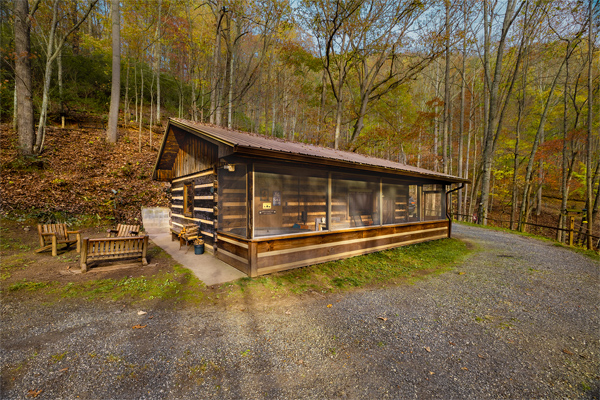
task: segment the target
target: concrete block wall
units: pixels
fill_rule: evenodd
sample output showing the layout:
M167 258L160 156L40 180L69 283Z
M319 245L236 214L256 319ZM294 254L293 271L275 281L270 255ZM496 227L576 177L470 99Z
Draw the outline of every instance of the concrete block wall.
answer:
M168 233L170 228L171 209L164 207L142 207L142 217L144 230L149 233Z

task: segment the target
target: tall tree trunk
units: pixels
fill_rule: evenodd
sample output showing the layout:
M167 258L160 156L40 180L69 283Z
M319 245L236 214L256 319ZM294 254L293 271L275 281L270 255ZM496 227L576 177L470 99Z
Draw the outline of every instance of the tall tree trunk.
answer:
M446 175L448 172L448 160L449 132L450 104L450 28L450 0L444 0L445 6L445 60L444 83L444 99L443 122L443 142L442 155L443 171Z
M157 26L155 32L154 57L154 73L156 81L157 86L156 95L156 120L157 124L160 124L161 113L160 106L160 70L161 62L160 64L161 52L160 33L162 9L162 0L158 0L158 15ZM150 122L150 127L152 127L152 118ZM150 146L152 146L152 143L150 139ZM152 136L152 133L149 134Z
M65 127L65 118L64 103L63 80L62 56L62 55L62 48L58 49L59 53L57 60L57 73L59 92L60 113L61 121L61 128L64 129ZM54 44L58 47L58 42Z
M111 0L112 8L112 74L111 99L107 133L107 140L111 143L116 143L118 139L118 120L119 114L120 92L120 17L119 0Z
M545 121L552 102L552 97L559 77L566 60L563 60L556 75L553 80L540 120L528 162L525 179L525 183L522 200L519 219L518 229L523 232L523 223L527 221L527 215L529 211L528 205L532 179L533 167L536 153L542 136L544 132Z
M17 131L17 125L18 117L17 119L18 111L18 106L17 95L16 82L15 85L13 92L13 112L12 127L15 132Z
M497 136L501 129L499 95L499 91L503 62L504 52L507 42L509 29L514 21L513 17L516 0L508 0L506 4L506 11L504 17L501 36L498 42L498 46L493 77L491 76L490 59L490 51L491 29L489 15L489 6L487 1L484 1L484 69L485 81L490 93L484 93L486 100L489 96L485 118L484 136L482 156L481 200L479 204L478 211L479 223L486 225L487 219L493 156ZM509 92L505 99L507 103L510 96Z
M464 116L465 110L465 92L466 70L467 37L465 33L463 40L461 73L460 96L460 105L459 128L458 133L459 137L458 172L458 176L463 178L463 149L464 145L463 141L464 137L464 126L465 120ZM457 214L463 214L462 213L463 195L464 189L459 189L457 195ZM463 27L466 32L467 29L467 14L463 5ZM459 215L458 220L463 218Z
M134 80L135 100L135 121L137 124L139 116L138 105L138 90L137 71L137 64L134 68Z
M14 7L14 14L15 20L14 24L15 36L15 93L17 100L17 105L16 109L17 117L17 128L20 153L24 155L32 155L35 136L34 135L34 116L32 90L31 54L30 43L30 31L31 27L28 0L15 0Z
M52 18L51 27L47 42L46 53L47 57L45 66L45 70L43 82L43 89L42 102L35 143L34 148L34 153L39 154L42 148L46 129L47 112L49 100L49 94L53 64L54 42L55 44L54 36L55 38L57 24L58 0L54 0L52 7Z
M221 22L224 14L223 12L221 0L217 0L215 12L216 14L216 33L212 64L211 69L211 96L210 103L211 101L209 121L211 124L215 124L216 112L218 107L217 103L219 102L218 89L220 56L221 46Z
M589 0L588 5L588 62L588 109L587 122L586 159L586 198L587 218L587 249L593 249L593 240L592 236L593 224L593 196L592 173L592 157L593 153L592 148L593 111L593 82L592 78L593 56L593 33L594 21L593 16L594 0Z
M130 116L129 101L130 103L129 94L129 84L130 68L130 64L129 57L127 57L127 62L126 83L125 87L124 108L124 122L127 127L128 125L130 120Z
M138 141L138 149L140 153L142 150L142 133L143 111L143 102L144 80L143 65L140 65L141 84L140 85L140 95L139 118Z

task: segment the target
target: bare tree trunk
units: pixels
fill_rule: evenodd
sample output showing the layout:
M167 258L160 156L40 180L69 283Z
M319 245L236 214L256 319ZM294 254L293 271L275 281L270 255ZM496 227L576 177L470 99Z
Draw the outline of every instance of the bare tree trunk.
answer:
M135 122L138 123L139 112L138 109L138 90L137 71L137 66L135 66L134 69L134 78L135 102Z
M52 11L52 23L50 32L47 38L47 47L46 52L47 56L43 88L42 105L40 113L40 118L33 151L36 155L42 151L44 141L49 97L49 92L53 61L58 56L67 37L78 28L81 24L89 15L92 9L98 0L92 0L83 17L57 42L56 49L54 46L57 24L58 26L57 14L59 0L53 0Z
M143 97L144 83L143 76L144 78L143 69L143 65L141 65L140 68L141 81L140 90L140 97L139 116L139 120L138 141L138 149L140 153L142 150L142 146L141 142L142 138L142 133L143 111Z
M58 0L54 0L52 7L52 18L51 27L47 42L46 55L47 55L43 83L43 89L42 102L35 143L34 148L34 153L39 154L41 151L42 143L44 139L46 124L48 103L49 101L49 92L51 80L53 62L53 58L52 56L55 42L54 37L56 33Z
M150 102L151 100L150 107L149 128L149 146L152 147L152 130L154 119L153 121L153 116L154 94L153 90L154 86L154 80L155 76L151 75L150 97ZM180 105L179 114L180 119L181 117L181 107Z
M442 157L443 171L446 175L448 172L448 156L449 134L450 103L450 26L450 0L444 0L445 6L445 60L444 83L444 94L443 127L443 140Z
M13 114L12 127L14 131L17 131L17 124L18 118L17 120L18 110L17 91L16 86L16 82L15 85L13 92Z
M560 66L558 72L554 78L541 116L529 159L526 172L524 189L520 212L518 229L523 232L523 222L527 221L529 196L531 187L534 160L542 135L543 135L546 118L552 101L552 97L556 84L564 66L565 61L564 59Z
M64 129L65 127L64 103L63 90L63 79L62 56L62 48L58 50L59 54L57 58L57 73L59 92L60 111L61 123L61 128ZM55 45L59 45L56 42Z
M126 83L125 89L124 108L124 122L127 127L128 125L130 120L129 97L129 82L130 68L130 64L129 57L127 57L127 62Z
M162 0L158 0L158 15L157 26L155 32L154 57L154 74L156 78L157 89L156 94L156 120L157 124L160 124L161 113L160 106L160 61L161 53L160 32L162 9ZM152 146L152 141L151 139L152 133L150 133L150 146ZM152 117L151 115L150 127L152 128Z
M594 0L589 0L588 5L588 25L588 98L587 133L586 148L587 152L586 157L586 195L587 221L587 249L593 249L593 240L592 236L593 224L593 202L592 167L592 140L593 118L593 82L592 78L593 56L593 14Z
M217 103L219 101L218 97L219 69L220 59L221 37L221 22L224 14L223 12L221 0L217 0L215 12L216 14L216 30L215 45L213 55L211 74L211 95L210 104L211 102L209 121L211 124L215 124L216 112L218 106Z
M17 114L17 128L19 144L19 150L22 155L32 155L35 136L34 135L34 118L32 88L31 53L30 44L30 31L31 27L28 0L15 0L14 7L15 53L16 57L15 62L15 95L17 103L15 111Z
M110 143L116 143L118 139L118 125L120 94L120 17L119 0L112 0L112 75L111 98L109 117L108 121L107 138Z
M536 196L537 196L536 209L536 216L540 216L542 209L542 191L544 175L543 165L544 163L541 157L538 162L538 186ZM540 143L542 146L545 140L545 135L543 131L541 138Z
M490 59L490 51L491 29L489 17L489 6L487 1L484 1L484 69L485 81L488 85L489 93L484 93L485 98L489 98L488 106L485 116L484 139L482 153L482 164L481 199L478 211L479 220L478 222L485 225L487 218L490 187L493 157L497 136L501 129L501 119L499 99L499 91L503 62L504 50L507 44L508 32L511 26L514 21L513 17L516 0L508 0L506 4L506 10L504 18L501 37L498 43L494 72L494 77L491 76ZM507 102L510 96L510 90L503 101Z

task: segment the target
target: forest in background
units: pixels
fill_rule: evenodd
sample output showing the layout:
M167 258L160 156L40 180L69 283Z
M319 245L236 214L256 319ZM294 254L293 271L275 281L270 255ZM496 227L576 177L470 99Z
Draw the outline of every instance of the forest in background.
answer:
M159 140L151 133L164 127L165 118L173 116L271 136L362 153L467 178L474 182L453 195L453 214L483 223L504 219L511 228L524 230L526 221L566 228L568 214L577 216L579 224L589 218L598 225L600 166L599 114L600 65L598 35L600 4L594 1L507 1L279 0L262 1L119 0L1 0L0 120L12 126L13 144L24 158L44 157L47 131L94 115L107 127L107 141L116 141L110 134L111 87L116 83L121 137L138 144L138 152L154 152ZM29 86L20 78L27 62L31 76ZM24 32L29 32L29 51L22 51ZM562 241L561 230L552 232ZM586 216L581 210L593 210Z

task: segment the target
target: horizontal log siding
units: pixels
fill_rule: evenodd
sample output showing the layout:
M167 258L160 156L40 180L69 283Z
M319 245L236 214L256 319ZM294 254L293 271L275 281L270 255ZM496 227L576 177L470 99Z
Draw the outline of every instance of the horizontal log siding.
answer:
M257 244L257 275L259 275L356 256L410 244L448 237L448 221L437 221L437 222L365 228L351 231L327 233L296 238L274 239L262 241Z
M222 260L232 265L243 272L252 276L262 275L285 270L361 255L416 243L448 237L448 220L431 222L423 222L390 226L381 226L361 228L339 232L325 232L321 234L311 234L273 238L265 238L250 240L219 234L217 256Z
M212 171L207 171L211 173L196 174L188 179L181 178L173 182L171 190L173 194L171 208L173 227L177 230L184 225L194 223L198 224L204 240L208 251L212 251L215 243L215 223L216 219L214 211L216 194L215 186L216 176ZM192 216L187 216L183 214L183 190L184 184L193 183L194 189L194 208Z
M218 233L217 236L218 249L216 253L217 254L217 258L223 261L248 275L252 275L250 271L250 265L249 260L250 256L248 243L231 236Z

